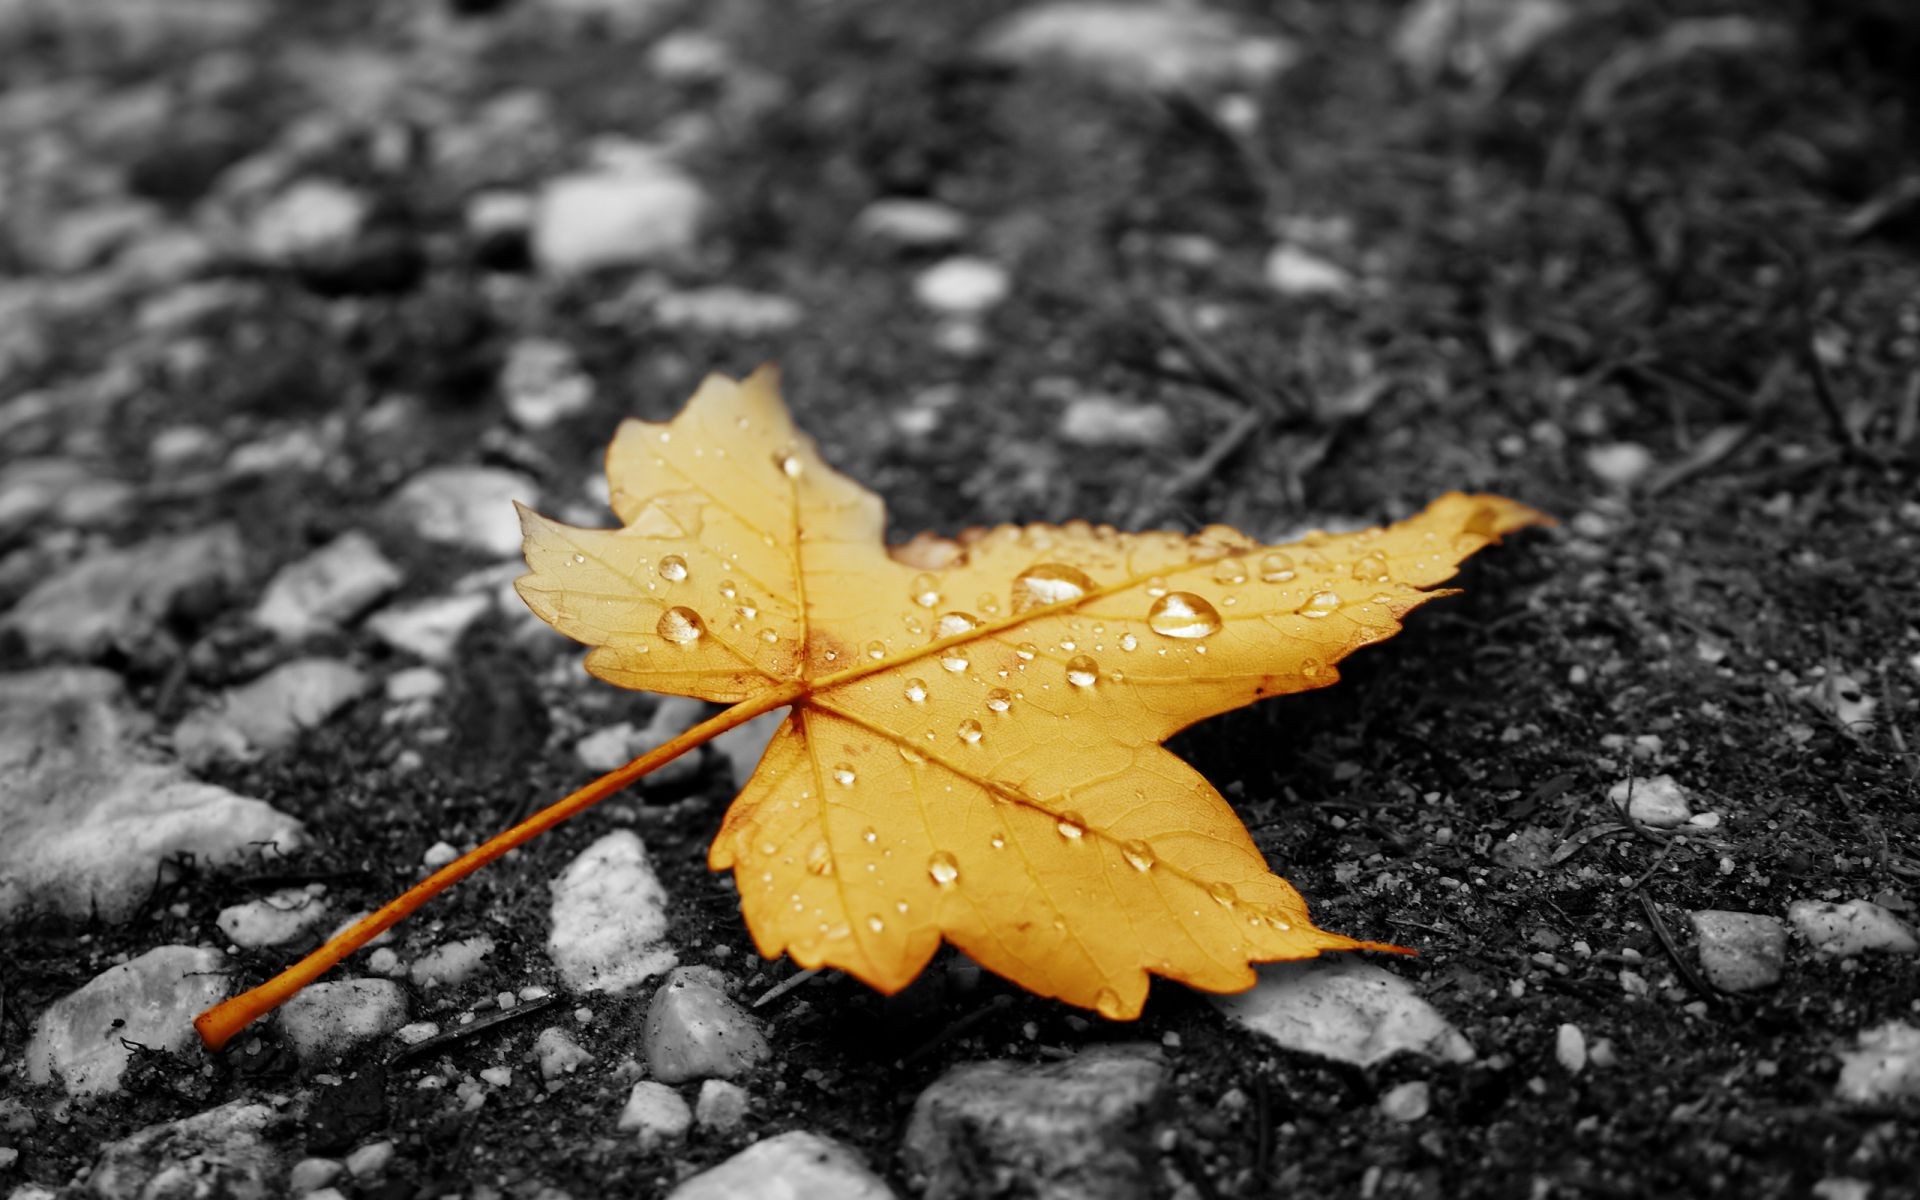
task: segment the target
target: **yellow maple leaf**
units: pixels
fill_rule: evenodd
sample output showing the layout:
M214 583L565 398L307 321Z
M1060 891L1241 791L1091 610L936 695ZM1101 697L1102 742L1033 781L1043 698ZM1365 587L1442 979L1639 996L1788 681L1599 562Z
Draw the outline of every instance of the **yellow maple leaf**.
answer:
M1326 950L1399 949L1315 928L1300 893L1273 872L1219 792L1160 743L1198 720L1266 697L1330 685L1347 653L1390 636L1467 555L1543 516L1500 496L1450 494L1394 526L1265 547L1229 528L1131 534L1082 522L973 531L958 541L924 538L889 552L880 499L830 468L791 421L770 368L740 382L711 376L672 422L624 422L606 456L617 530L571 528L522 509L528 571L517 586L534 613L591 649L587 669L616 685L724 702L734 707L451 864L265 987L203 1014L201 1032L215 1046L264 1011L445 886L679 753L764 712L790 710L714 839L709 865L734 871L745 917L761 953L843 970L888 993L908 985L945 940L1024 988L1124 1020L1139 1014L1153 973L1222 993L1252 985L1251 963L1309 957Z

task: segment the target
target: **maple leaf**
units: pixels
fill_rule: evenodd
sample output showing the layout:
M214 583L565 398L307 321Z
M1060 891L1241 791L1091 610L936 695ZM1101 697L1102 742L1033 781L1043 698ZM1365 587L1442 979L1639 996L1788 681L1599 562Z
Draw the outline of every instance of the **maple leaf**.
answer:
M1273 872L1224 798L1161 742L1194 722L1266 697L1330 685L1347 653L1390 636L1466 556L1543 516L1500 496L1448 494L1411 519L1383 528L1265 547L1228 527L1132 534L1083 522L970 531L957 541L923 537L889 552L880 499L830 468L786 412L771 368L740 382L710 376L674 421L623 423L606 456L617 529L571 528L522 509L528 572L516 585L533 612L591 649L587 670L620 686L701 698L733 707L464 856L265 986L207 1012L197 1024L212 1046L299 987L445 886L678 754L766 711L789 712L729 810L709 854L712 869L734 871L746 921L763 955L841 969L888 993L908 985L945 941L1024 988L1123 1020L1139 1014L1153 973L1222 993L1252 986L1251 964L1353 949L1401 949L1315 928L1300 893Z

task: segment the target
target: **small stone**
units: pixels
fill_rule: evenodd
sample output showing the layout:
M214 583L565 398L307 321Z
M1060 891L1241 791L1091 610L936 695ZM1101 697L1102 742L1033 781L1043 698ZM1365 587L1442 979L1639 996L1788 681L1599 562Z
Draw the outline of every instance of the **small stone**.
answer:
M1265 262L1264 273L1269 286L1281 295L1298 298L1321 297L1340 297L1349 295L1356 289L1356 282L1351 272L1342 266L1291 243L1281 243L1270 252Z
M502 1088L511 1086L513 1075L511 1068L505 1067L492 1067L481 1070L477 1073L480 1079L493 1086Z
M1617 782L1609 788L1608 799L1632 822L1654 828L1669 829L1685 824L1693 816L1687 792L1671 775L1664 774L1648 778L1635 778Z
M976 316L998 305L1006 299L1012 287L1006 270L990 260L957 255L930 266L917 277L914 283L914 294L921 304L934 311L951 315Z
M348 1172L359 1182L379 1177L386 1171L394 1156L396 1148L391 1140L381 1140L359 1147L346 1156L345 1165Z
M1848 1177L1835 1176L1822 1179L1813 1184L1809 1193L1816 1200L1872 1200L1872 1187L1867 1181Z
M660 161L643 168L566 175L550 181L540 190L532 235L533 258L549 274L574 275L612 267L629 267L683 258L694 249L710 206L706 193L690 176Z
M1029 67L1050 66L1120 90L1182 91L1265 84L1294 63L1300 52L1287 39L1256 33L1230 14L1178 3L1117 3L1110 0L1061 0L1019 9L990 27L981 42L982 53L991 60Z
M227 960L219 951L183 946L161 946L107 970L46 1008L36 1023L25 1054L28 1077L38 1084L60 1081L71 1096L117 1092L134 1053L127 1044L191 1055L199 1046L191 1023L195 1015L228 995Z
M551 1082L564 1075L572 1074L581 1067L593 1061L593 1055L578 1044L567 1030L557 1026L551 1026L542 1030L535 1040L534 1054L543 1079Z
M1562 1068L1570 1074L1576 1075L1585 1069L1588 1057L1587 1045L1584 1033L1578 1026L1570 1023L1562 1023L1556 1031L1555 1051L1556 1059Z
M684 1139L692 1125L693 1115L688 1105L675 1089L663 1083L648 1080L635 1083L616 1125L620 1130L634 1133L640 1149L644 1154L675 1145Z
M330 909L325 901L302 888L288 888L247 903L226 907L216 916L216 924L232 944L245 950L289 946L314 940L330 917Z
M241 1100L188 1117L151 1126L104 1147L86 1179L87 1192L97 1197L166 1200L176 1197L268 1197L282 1191L285 1146L298 1139L288 1137L291 1120L264 1104Z
M1850 958L1870 952L1907 955L1920 953L1920 940L1911 928L1890 910L1865 899L1855 899L1842 904L1811 900L1797 901L1790 905L1788 919L1818 954L1829 957Z
M261 208L251 222L249 239L255 254L268 261L285 264L297 263L342 250L361 232L369 212L369 204L361 194L332 181L315 179L298 181Z
M1404 1123L1417 1122L1429 1114L1431 1101L1430 1088L1428 1082L1416 1080L1403 1083L1391 1089L1380 1098L1379 1107L1382 1114L1392 1120Z
M585 769L599 773L604 773L620 767L641 753L644 748L637 748L643 732L628 722L619 722L596 730L575 744L575 757Z
M662 327L675 330L683 329L742 337L762 337L787 331L799 325L805 312L796 301L788 297L723 286L664 294L653 302L653 315Z
M956 209L936 201L913 198L887 198L871 202L854 220L854 232L860 237L898 247L914 249L934 249L952 245L965 236L968 226L967 218Z
M757 1142L720 1164L685 1181L668 1194L667 1200L832 1200L896 1200L886 1183L868 1169L857 1153L834 1140L804 1131L793 1131Z
M1259 966L1260 981L1248 992L1215 998L1213 1002L1233 1021L1287 1048L1368 1067L1404 1050L1455 1063L1472 1062L1474 1048L1439 1012L1416 994L1405 980L1378 965L1341 956Z
M1690 915L1697 941L1700 966L1711 984L1722 991L1734 993L1756 991L1776 985L1784 969L1787 940L1786 927L1776 918L1761 914L1718 910L1701 910Z
M544 430L590 409L595 393L593 380L582 369L568 344L549 338L524 338L512 345L501 373L500 387L508 412L517 425L530 430Z
M1152 1195L1148 1134L1156 1111L1167 1099L1172 1074L1155 1049L1134 1046L1113 1046L1084 1051L1068 1061L1042 1066L1002 1061L971 1062L951 1068L917 1098L901 1152L910 1171L925 1178L928 1200L1016 1193L1072 1200L1134 1200Z
M653 1075L667 1084L714 1077L731 1078L744 1074L772 1054L756 1020L713 983L710 973L685 967L674 970L656 992L649 1008L645 1034L646 1061Z
M1648 473L1655 464L1652 453L1645 447L1637 443L1621 442L1595 447L1587 451L1585 458L1588 469L1602 481L1622 490L1629 489Z
M366 623L369 631L393 649L414 655L428 662L444 664L450 662L458 645L472 627L492 610L493 602L488 596L478 593L462 593L391 606L373 615Z
M409 969L409 976L415 985L425 990L441 987L454 987L464 983L474 975L495 948L494 939L486 935L476 935L443 944L416 959Z
M501 558L517 557L521 544L520 524L514 503L533 504L538 495L537 485L523 475L498 468L478 466L431 467L408 479L387 504L394 518L425 540Z
M456 860L460 854L459 849L444 841L437 841L423 853L421 861L423 866L430 869L438 869Z
M294 1165L288 1177L288 1190L297 1195L304 1195L326 1188L339 1179L347 1168L341 1160L325 1158L308 1158L301 1160Z
M740 1128L745 1121L750 1104L749 1094L737 1085L720 1079L707 1079L701 1086L694 1109L696 1123L703 1129L720 1134L728 1134Z
M689 84L718 81L736 69L734 57L726 43L711 34L695 30L676 30L660 38L647 52L647 65L658 78L674 83Z
M1891 1021L1859 1034L1856 1050L1841 1052L1842 1067L1836 1091L1839 1099L1862 1104L1888 1103L1920 1098L1920 1029L1897 1021Z
M310 984L279 1009L278 1027L281 1036L307 1064L323 1063L342 1056L359 1045L393 1033L407 1022L409 1005L406 992L397 983L382 979L351 979Z
M440 1030L438 1023L430 1021L413 1022L403 1026L395 1032L396 1039L406 1045L417 1045L439 1034Z
M175 729L173 739L176 752L191 766L199 767L223 760L247 760L288 746L303 732L317 727L370 690L372 681L363 671L343 661L321 658L305 658L282 664L256 680L228 691L211 705L189 714Z
M606 834L576 857L553 883L548 952L565 986L572 991L626 992L674 967L678 957L663 941L667 927L667 895L649 863L641 839L629 829Z
M1565 0L1418 0L1405 9L1392 40L1393 54L1417 80L1430 84L1449 73L1482 82L1500 79L1542 43L1574 21L1580 10Z
M1175 429L1174 421L1166 409L1158 404L1140 404L1097 395L1078 397L1069 402L1059 421L1058 434L1064 441L1079 446L1144 448L1166 446L1173 440Z
M17 631L30 654L37 657L94 658L114 647L130 647L148 640L195 598L236 588L244 575L244 551L235 529L223 525L189 534L155 539L122 549L97 552L59 570L26 593L0 621L0 628Z
M1826 674L1808 691L1808 699L1832 717L1845 733L1856 738L1870 737L1874 731L1878 701L1859 680L1843 672L1834 671Z
M338 629L400 585L402 575L367 535L351 531L275 573L253 615L254 622L290 643L327 631Z

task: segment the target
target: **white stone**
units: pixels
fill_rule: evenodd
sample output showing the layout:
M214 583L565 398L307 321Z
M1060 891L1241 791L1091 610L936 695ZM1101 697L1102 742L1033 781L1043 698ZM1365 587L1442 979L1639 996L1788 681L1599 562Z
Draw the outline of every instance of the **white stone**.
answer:
M1379 1101L1379 1108L1382 1114L1392 1120L1403 1123L1416 1122L1426 1117L1430 1111L1431 1097L1429 1083L1416 1080L1399 1084L1385 1093Z
M476 935L442 944L416 959L409 969L409 976L417 987L427 990L439 987L453 987L464 983L474 975L495 948L495 940L487 935Z
M943 260L923 270L914 280L914 294L921 304L934 311L951 315L976 316L1002 303L1011 292L1011 281L1005 269L991 261L971 256L955 256Z
M191 1023L197 1013L225 998L229 986L226 957L216 950L164 945L104 971L82 987L54 1002L40 1015L25 1054L28 1075L36 1084L60 1081L71 1096L116 1092L132 1056L123 1041L190 1055L199 1045Z
M1670 775L1662 775L1618 781L1608 790L1608 798L1630 821L1653 828L1670 829L1684 824L1693 816L1686 789Z
M661 1148L677 1144L684 1139L692 1124L693 1115L687 1103L674 1088L656 1081L644 1080L635 1084L620 1115L617 1128L634 1133L642 1153L651 1153Z
M455 546L499 558L517 557L521 544L521 530L515 502L532 505L538 497L537 485L525 476L499 468L480 466L445 466L425 469L408 480L388 503L391 514L425 540Z
M667 895L649 863L641 839L629 829L606 834L574 859L553 883L548 952L565 986L572 991L626 992L675 966L678 957L663 941L667 927Z
M429 1021L407 1023L395 1032L396 1039L407 1045L417 1045L440 1034L440 1027L438 1023Z
M473 626L494 608L492 599L483 593L460 593L390 606L373 615L366 623L367 629L391 648L411 654L428 662L443 664L450 662L459 643Z
M1770 987L1778 982L1784 969L1787 940L1786 928L1778 919L1768 915L1718 910L1702 910L1691 914L1701 967L1711 985L1725 992L1748 992Z
M1860 1033L1856 1049L1841 1052L1842 1068L1835 1093L1840 1099L1861 1104L1880 1104L1920 1098L1920 1029L1895 1020Z
M1564 0L1417 0L1406 8L1392 39L1393 54L1419 81L1430 83L1450 71L1474 80L1497 80L1547 39L1574 21L1578 9Z
M522 428L541 431L590 409L596 392L591 378L581 368L570 346L556 338L523 338L512 345L500 375L500 389L510 416Z
M290 642L341 627L397 587L403 577L368 536L355 530L341 536L303 558L282 568L271 580L253 614L254 622Z
M1595 447L1586 452L1585 461L1589 470L1604 482L1621 489L1629 489L1647 474L1656 464L1651 451L1638 443L1618 442Z
M351 242L364 226L370 207L364 196L336 182L319 179L300 180L264 205L253 217L248 238L255 253L270 262L292 263L340 249Z
M802 307L791 298L726 286L715 286L662 295L653 302L654 318L666 329L685 329L744 337L759 337L784 332L798 325L804 316Z
M694 249L710 205L706 192L691 177L661 162L645 170L605 171L567 175L548 181L539 194L532 237L533 258L544 272L563 275L581 274L604 268L641 265L683 258Z
M753 773L772 739L787 717L786 710L775 710L755 718L720 735L712 743L717 751L728 761L736 786L743 786Z
M324 900L302 888L288 888L255 900L221 909L215 923L232 944L244 949L258 949L291 945L313 939L330 918L330 908Z
M901 197L876 200L863 209L854 221L854 232L860 237L903 248L929 249L952 245L965 236L968 228L967 218L956 209L936 201Z
M1841 904L1812 900L1795 901L1789 908L1788 919L1818 954L1829 957L1850 958L1869 952L1900 954L1920 954L1920 940L1911 928L1890 910L1861 898Z
M668 1200L878 1200L894 1200L895 1195L883 1180L871 1172L853 1150L831 1139L804 1131L793 1131L759 1141L715 1167L684 1181L668 1195Z
M1158 404L1138 404L1099 394L1073 398L1062 413L1057 429L1060 437L1066 442L1081 446L1143 448L1169 445L1174 435L1174 421L1166 409Z
M345 1160L346 1169L356 1180L365 1181L382 1175L387 1169L395 1153L395 1144L389 1140L379 1140L360 1147L348 1154Z
M1579 1026L1569 1023L1561 1023L1556 1032L1555 1051L1556 1059L1560 1066L1570 1074L1578 1074L1585 1068L1588 1057L1586 1038Z
M1280 243L1268 254L1264 266L1264 274L1269 285L1281 295L1298 298L1347 296L1355 290L1355 280L1351 272L1338 264L1291 243Z
M989 59L1021 65L1053 65L1117 88L1173 91L1263 84L1290 66L1300 54L1286 38L1255 33L1231 15L1187 3L1120 3L1109 0L1061 0L1020 9L990 27L980 46Z
M285 1148L298 1139L289 1136L291 1121L265 1104L238 1100L189 1117L154 1125L103 1147L86 1180L87 1194L102 1198L149 1200L196 1200L200 1197L260 1198L282 1193Z
M184 762L196 767L227 759L247 760L288 746L303 732L317 727L372 688L372 681L364 672L344 661L321 658L303 658L280 665L254 681L229 690L211 705L187 715L173 733L174 748Z
M507 1067L492 1067L481 1070L477 1073L480 1079L493 1086L502 1088L511 1086L513 1075L512 1069Z
M673 971L657 991L649 1008L645 1032L646 1061L653 1076L669 1084L697 1079L739 1077L770 1057L771 1051L755 1019L727 996L707 969L682 967Z
M125 548L97 552L61 568L28 591L0 621L0 628L17 631L34 657L94 658L113 646L133 646L155 635L184 596L206 590L236 588L244 575L244 551L235 529L223 525L193 533L154 539Z
M542 1030L536 1038L533 1053L543 1079L550 1082L575 1072L581 1067L593 1061L593 1055L580 1045L565 1028L550 1026Z
M407 1023L409 1006L406 992L397 983L382 979L349 979L314 983L299 992L279 1010L278 1027L281 1036L306 1064L319 1064L340 1057L361 1044L389 1035Z
M721 1134L731 1133L744 1124L750 1104L748 1092L734 1084L720 1079L708 1079L701 1086L694 1109L696 1123L703 1129Z
M1377 965L1342 955L1258 967L1260 981L1249 991L1213 1000L1231 1020L1287 1048L1368 1067L1404 1050L1459 1064L1474 1059L1473 1046L1435 1009L1416 994L1405 980Z
M288 1191L298 1195L306 1195L328 1187L342 1176L346 1168L340 1160L325 1158L307 1158L295 1163L288 1177Z
M1826 674L1808 692L1809 700L1830 715L1846 734L1858 738L1871 736L1875 728L1875 717L1878 701L1859 680L1843 672L1834 671Z
M421 861L423 866L432 869L438 869L456 860L460 854L459 849L444 841L437 841L423 853Z

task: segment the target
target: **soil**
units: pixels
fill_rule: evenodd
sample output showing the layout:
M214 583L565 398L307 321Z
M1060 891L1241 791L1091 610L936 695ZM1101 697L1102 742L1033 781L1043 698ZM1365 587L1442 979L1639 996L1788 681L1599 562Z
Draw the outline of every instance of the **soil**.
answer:
M1178 1073L1155 1190L1187 1196L1804 1196L1824 1178L1867 1180L1875 1197L1919 1195L1920 1110L1836 1101L1837 1056L1863 1029L1920 1012L1920 958L1870 955L1833 965L1796 948L1778 987L1734 997L1699 978L1688 913L1709 908L1783 915L1792 900L1874 898L1911 916L1920 894L1920 485L1920 205L1874 205L1920 170L1920 31L1895 5L1786 3L1762 15L1773 41L1648 65L1598 96L1595 78L1684 19L1727 11L1687 0L1613 3L1496 76L1419 85L1392 61L1393 3L1228 5L1300 41L1304 61L1255 96L1265 118L1249 130L1211 101L1146 97L981 63L968 46L1003 3L716 5L686 19L727 44L741 77L674 84L636 67L659 32L537 22L513 6L281 5L260 36L223 55L53 37L0 42L7 91L82 79L105 96L159 87L183 97L166 145L78 147L166 209L197 205L220 172L314 115L345 122L356 57L417 65L426 36L462 45L443 103L365 116L325 169L379 196L381 238L325 270L256 270L242 318L195 331L191 355L131 338L127 306L80 307L6 386L99 392L111 371L136 373L91 434L89 460L150 497L113 541L237 519L265 574L348 527L379 528L378 500L423 463L494 461L534 473L554 494L577 495L618 417L666 418L706 372L781 362L791 405L834 463L888 498L895 537L1002 521L1229 522L1257 535L1401 516L1449 488L1500 491L1563 521L1484 555L1399 637L1350 661L1340 686L1215 718L1173 744L1224 791L1324 927L1417 947L1403 970L1479 1049L1466 1067L1404 1057L1361 1071L1286 1052L1228 1024L1202 996L1163 982L1140 1021L1119 1027L1022 993L948 953L896 998L827 974L767 1006L776 1061L753 1078L747 1127L651 1155L612 1131L646 996L597 1001L580 1037L597 1061L558 1090L502 1089L471 1113L419 1080L525 1060L543 1016L499 1024L434 1059L350 1064L327 1083L266 1040L195 1062L144 1055L122 1097L77 1104L14 1075L7 1087L44 1117L0 1182L69 1180L108 1139L245 1094L314 1094L312 1154L390 1137L400 1150L378 1196L655 1194L765 1134L801 1127L848 1141L909 1195L897 1148L914 1097L952 1064L992 1056L1039 1063L1100 1041L1163 1042ZM217 910L290 881L324 881L341 909L376 904L414 880L426 845L474 842L582 781L574 741L651 703L581 679L568 654L491 620L460 648L443 732L387 725L370 699L284 752L209 777L306 820L313 847L273 877L187 870L126 926L42 919L8 932L0 1045L14 1062L40 1009L128 952L217 939ZM478 247L459 236L461 192L422 147L510 88L547 97L558 136L497 167L495 184L535 187L603 133L646 139L690 112L718 123L693 159L721 206L698 255L661 273L669 288L721 283L793 296L804 319L771 336L668 329L630 315L620 274L532 288L517 309L492 302L497 277L526 282L524 248ZM735 783L713 754L691 778L609 802L457 889L402 934L406 946L485 931L501 944L483 975L423 1017L550 978L546 881L610 828L636 827L674 898L672 943L756 997L793 970L757 959L727 881L704 870L705 847ZM878 249L847 234L863 204L902 193L954 204L1016 281L975 355L942 350L909 282L931 256ZM156 433L189 422L230 432L312 427L402 394L426 415L406 439L346 438L325 470L174 492L145 464ZM241 627L245 605L216 597L182 616L168 646L114 659L145 705L172 717L271 658ZM531 329L574 345L599 385L592 410L539 434L508 435L494 380L506 344ZM1058 435L1061 394L1105 393L1165 408L1174 434L1158 445L1090 450ZM1722 823L1676 836L1580 832L1611 821L1610 786L1665 772ZM1363 280L1347 297L1287 298L1260 276L1277 230L1315 239ZM420 596L479 562L384 537ZM1844 673L1879 704L1872 728L1844 728L1820 701L1822 680ZM1380 1114L1380 1095L1411 1078L1431 1082L1432 1114L1407 1125ZM897 414L940 386L958 395L933 435L904 430ZM1555 1060L1563 1024L1614 1056L1573 1075ZM383 671L405 662L351 634L333 647ZM1621 444L1644 448L1651 469L1626 479L1605 466ZM1168 239L1199 237L1218 254L1176 262ZM18 442L0 462L71 446ZM283 965L265 953L242 959L254 979ZM1218 442L1264 405L1252 436Z

